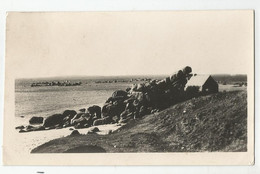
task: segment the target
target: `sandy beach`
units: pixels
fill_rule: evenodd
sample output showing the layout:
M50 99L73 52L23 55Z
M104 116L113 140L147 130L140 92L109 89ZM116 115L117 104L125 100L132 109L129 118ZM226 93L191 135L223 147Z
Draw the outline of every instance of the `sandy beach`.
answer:
M16 146L15 149L17 152L27 153L27 154L31 152L32 149L51 140L67 136L71 134L72 130L68 130L71 128L67 127L69 128L57 129L41 131L36 131L25 133L19 133L17 129L17 133L16 137L17 137L15 145ZM113 124L107 124L109 125L105 125L95 126L98 127L100 131L96 133L103 135L108 134L108 133L110 130L114 131L121 127L121 125ZM76 129L78 130L80 134L87 134L88 131L94 127L88 127L90 128Z

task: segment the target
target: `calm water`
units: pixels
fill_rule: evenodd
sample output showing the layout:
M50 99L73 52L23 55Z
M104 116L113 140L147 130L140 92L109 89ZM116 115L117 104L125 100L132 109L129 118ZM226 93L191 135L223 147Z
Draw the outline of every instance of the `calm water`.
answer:
M64 79L38 79L22 80L18 79L20 80L16 80L15 93L15 116L18 117L23 116L27 117L36 116L41 116L45 117L52 113L57 113L61 112L66 109L79 109L94 104L100 104L104 103L107 98L117 89L124 89L131 84L125 83L110 83L112 84L104 83L95 83L90 80L82 79L66 79L72 81L81 81L83 85L79 86L53 86L33 87L29 86L34 82L47 81L52 81L56 80L61 81Z
M91 105L96 104L102 107L103 104L106 100L116 90L121 89L125 89L131 86L132 82L103 83L95 83L95 81L116 80L129 80L132 78L142 78L140 77L86 77L80 78L63 78L21 79L17 79L15 85L15 114L16 118L23 120L27 120L33 116L39 116L46 117L56 113L60 113L67 109L73 109L78 110L82 108L86 108ZM33 84L31 83L49 81L47 82L56 81L63 81L68 80L72 82L82 81L82 86L54 86L32 87L29 85ZM19 116L23 116L26 118L23 119Z

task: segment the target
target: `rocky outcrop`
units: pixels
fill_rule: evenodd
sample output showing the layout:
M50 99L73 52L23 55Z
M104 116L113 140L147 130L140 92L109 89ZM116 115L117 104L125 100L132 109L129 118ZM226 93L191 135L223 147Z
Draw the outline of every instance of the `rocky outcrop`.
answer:
M126 91L118 90L120 91L115 91L112 95L106 102L102 108L102 116L111 118L117 115L118 119L117 118L116 122L126 122L131 119L136 119L148 114L153 113L166 108L173 104L177 103L184 100L185 98L184 88L190 76L191 76L192 68L187 66L183 69L178 71L170 76L162 80L151 80L147 82L138 84L133 84L131 88ZM102 120L98 120L95 124L97 125L102 123Z

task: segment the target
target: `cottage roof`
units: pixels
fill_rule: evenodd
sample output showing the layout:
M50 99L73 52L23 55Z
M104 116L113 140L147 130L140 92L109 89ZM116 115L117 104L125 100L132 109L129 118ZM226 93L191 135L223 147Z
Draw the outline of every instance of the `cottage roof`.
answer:
M197 86L202 87L205 83L211 76L209 75L195 75L197 76L192 76L188 81L186 85L186 87L191 86Z

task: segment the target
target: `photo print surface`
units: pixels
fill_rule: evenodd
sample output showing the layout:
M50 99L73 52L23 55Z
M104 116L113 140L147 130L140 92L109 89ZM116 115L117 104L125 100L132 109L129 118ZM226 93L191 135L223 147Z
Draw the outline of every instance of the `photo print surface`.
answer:
M220 165L253 164L254 154L253 138L254 110L254 12L250 10L221 10L217 11L164 11L118 12L9 12L6 19L6 75L4 127L4 163L10 165L18 164L29 165L185 165L215 164ZM83 160L69 160L79 158Z

